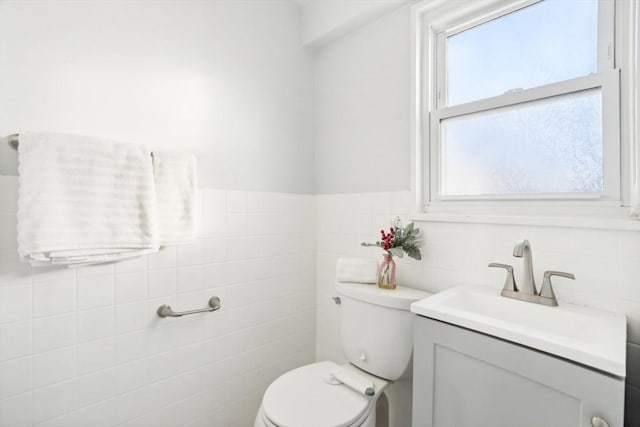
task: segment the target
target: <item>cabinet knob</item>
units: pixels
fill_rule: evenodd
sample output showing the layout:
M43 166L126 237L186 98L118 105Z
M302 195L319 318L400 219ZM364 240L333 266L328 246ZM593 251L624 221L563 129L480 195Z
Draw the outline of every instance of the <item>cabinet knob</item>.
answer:
M609 427L609 424L603 419L597 416L593 416L591 420L591 426L594 427Z

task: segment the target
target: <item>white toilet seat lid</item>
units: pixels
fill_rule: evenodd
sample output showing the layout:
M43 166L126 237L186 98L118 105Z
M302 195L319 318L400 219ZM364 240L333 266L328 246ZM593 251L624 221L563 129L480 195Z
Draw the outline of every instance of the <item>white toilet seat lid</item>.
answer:
M328 383L331 373L341 367L333 362L325 361L301 367L284 374L274 381L265 392L263 399L263 409L265 414L271 422L281 427L344 427L349 426L360 419L369 406L370 399L343 384L335 385Z

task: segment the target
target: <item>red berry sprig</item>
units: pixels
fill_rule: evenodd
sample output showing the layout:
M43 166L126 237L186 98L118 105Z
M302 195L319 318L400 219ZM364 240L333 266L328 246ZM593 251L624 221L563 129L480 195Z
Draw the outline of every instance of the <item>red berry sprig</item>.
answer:
M393 247L393 245L395 237L395 227L394 229L393 227L389 229L389 234L385 233L385 230L380 230L382 239L382 246L384 250L388 250Z

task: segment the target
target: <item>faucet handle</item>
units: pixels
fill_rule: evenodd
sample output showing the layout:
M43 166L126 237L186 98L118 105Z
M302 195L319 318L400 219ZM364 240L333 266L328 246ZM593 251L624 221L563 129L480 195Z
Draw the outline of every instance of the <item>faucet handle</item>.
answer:
M518 290L516 285L513 271L513 267L509 265L498 263L491 263L487 266L489 267L502 268L507 270L507 275L503 289L503 290L507 290L517 292Z
M574 274L556 271L546 271L544 274L543 283L539 295L541 297L548 298L552 300L556 303L551 305L557 305L557 301L555 296L551 282L551 276L558 276L567 278L575 280Z

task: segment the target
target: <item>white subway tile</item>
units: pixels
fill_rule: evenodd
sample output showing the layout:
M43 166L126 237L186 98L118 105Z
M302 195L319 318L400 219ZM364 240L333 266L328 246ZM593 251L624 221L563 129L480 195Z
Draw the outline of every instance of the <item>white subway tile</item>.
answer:
M72 269L65 266L57 266L53 267L41 267L33 268L33 283L45 282L60 281L65 280L63 281L71 282L75 284L76 274L76 269Z
M215 212L207 214L203 219L203 237L207 238L222 237L226 237L226 214L223 210L223 212Z
M10 251L6 251L0 252L0 286L15 285L27 285L31 283L31 267L27 264L21 262L16 251L12 250Z
M112 305L114 303L115 279L114 275L101 276L79 277L77 283L77 304L78 310L84 310Z
M177 291L177 273L175 269L169 269L167 270L155 270L149 272L149 289L148 294L149 298L156 298L175 295Z
M114 274L115 270L115 264L96 264L77 268L77 277L80 278L94 276L102 276L107 275Z
M116 364L118 365L143 358L147 355L147 339L148 337L144 330L132 333L118 336L115 338L116 354Z
M192 243L187 244L178 246L178 266L186 266L201 265L203 258L203 241L200 239Z
M115 265L115 270L117 274L125 273L142 272L147 270L148 255L142 256L119 262Z
M114 307L112 306L84 311L79 311L77 314L77 334L78 342L86 342L109 337L114 335Z
M148 286L147 272L133 272L131 273L116 274L115 281L115 298L116 304L121 304L144 300L147 298Z
M10 427L28 427L33 425L33 396L31 392L23 394L6 399L0 401L0 425Z
M148 373L147 381L151 383L163 380L175 376L178 372L178 354L177 349L147 358L145 362L147 369L147 375Z
M248 192L247 197L247 212L258 213L269 212L277 210L277 203L278 197L276 193L262 192Z
M226 224L227 222L226 236L235 237L239 237L246 236L247 234L248 219L247 214L231 213L227 215Z
M33 352L42 352L74 344L76 337L76 317L75 313L67 314L50 317L33 319Z
M175 394L178 399L183 399L189 396L192 396L203 389L204 383L203 373L201 369L199 369L192 371L183 373L178 375L175 382L176 387Z
M39 317L68 313L74 311L76 307L76 287L74 279L66 279L49 282L39 282L33 284L33 317Z
M227 271L227 263L213 263L211 264L205 264L203 268L204 281L203 285L205 289L221 287L228 285L229 283Z
M233 260L239 260L249 258L248 253L248 239L245 237L232 237L227 239L227 253L228 259Z
M21 358L15 359L0 363L0 401L14 395L29 392L32 388L32 370L31 357L23 357Z
M74 411L37 425L36 427L83 427L87 426L96 427L109 427L115 425L117 417L115 403L115 399L109 399Z
M265 344L265 328L261 325L227 335L221 338L221 342L224 354L227 357L258 347Z
M227 262L227 278L230 283L241 283L245 282L249 279L250 275L249 268L249 263L245 260L235 260Z
M203 363L203 345L201 341L192 345L182 347L177 349L178 356L178 372L187 372L202 367Z
M76 381L77 398L77 403L78 407L83 407L101 401L107 400L115 395L116 391L116 384L115 369L106 369L91 374L78 377Z
M76 358L75 349L72 345L64 348L37 354L33 356L33 388L39 388L73 378L76 373Z
M181 293L178 298L177 310L182 311L193 310L208 307L208 301L210 297L206 297L204 292L201 290L196 292L186 293Z
M218 290L215 294L221 299L221 309L215 312L215 316L205 316L203 323L203 335L205 339L223 336L229 332L228 311L226 307L226 297Z
M166 247L161 247L159 251L148 255L148 266L149 270L165 269L177 266L177 248L174 246L164 246Z
M77 406L76 399L76 384L74 379L66 382L56 384L48 387L35 390L33 394L33 414L34 422L38 423L74 410Z
M115 363L115 341L113 337L77 345L77 371L78 375L82 375L99 370L112 367Z
M156 403L150 400L150 395L147 387L135 390L125 394L115 397L116 405L116 411L117 415L116 420L116 424L124 423L126 421L134 423L128 427L147 427L143 424L135 425L140 421L135 419L155 407L161 408Z
M314 306L308 298L314 295L315 253L315 197L273 193L233 192L201 190L204 240L124 262L78 269L58 268L34 269L20 262L11 243L15 238L13 216L0 212L0 386L0 425L20 425L19 417L25 417L24 424L42 427L72 427L120 425L140 426L147 420L159 425L196 424L198 420L228 420L228 425L240 425L255 415L255 408L241 410L241 403L257 403L268 382L263 372L242 376L246 364L263 366L267 352L265 324L276 319L294 319L291 329L282 328L278 338L296 348L295 353L277 366L291 369L295 361L303 360L301 346L314 347L309 341L315 318ZM245 380L231 390L233 406L207 406L204 391L213 384L205 379L204 362L221 359ZM176 319L160 319L156 314L157 306L168 303L177 310L204 307L214 293L222 299L223 308L217 312ZM345 206L352 206L363 215L372 196L360 195L364 203L343 200ZM26 404L25 413L7 409L6 401L20 409ZM286 317L296 306L300 313L295 317ZM239 284L227 293L230 281ZM203 416L219 410L217 418ZM310 292L303 291L299 284L303 282ZM231 372L218 372L228 379ZM234 304L242 309L228 311ZM354 242L344 239L345 246Z
M221 213L226 212L226 192L223 190L215 190L207 189L203 191L203 210L205 216L209 215L213 213Z
M207 411L207 408L205 404L203 393L198 393L180 401L173 405L170 408L175 420L179 420L182 425L189 425ZM210 420L209 423L204 422L202 425L206 425L211 424ZM214 418L210 418L212 421Z
M115 307L116 324L116 334L123 334L146 328L148 323L147 304L143 301L133 303L120 305Z
M116 393L125 393L139 388L147 384L148 380L146 359L144 359L117 366L115 370L116 388Z
M27 321L13 322L4 324L0 324L0 361L2 361L30 354L32 351L32 320Z
M196 266L179 268L178 273L178 292L181 293L190 292L203 289L203 268L201 264Z
M144 414L138 418L133 419L126 423L121 425L120 427L141 427L145 426L164 427L170 427L178 425L178 420L173 406L169 406L153 405L158 407L158 409Z
M222 262L226 261L227 257L226 252L226 239L204 239L203 263L213 263Z
M240 213L246 213L248 200L247 199L247 192L241 191L227 191L226 196L226 200L227 212Z
M14 284L0 287L0 323L5 322L16 321L30 319L32 315L32 309L31 296L32 288L30 284Z
M616 283L619 288L619 295L621 299L640 303L640 268L639 263L635 260L628 260L623 257L620 261L618 274L619 276Z

